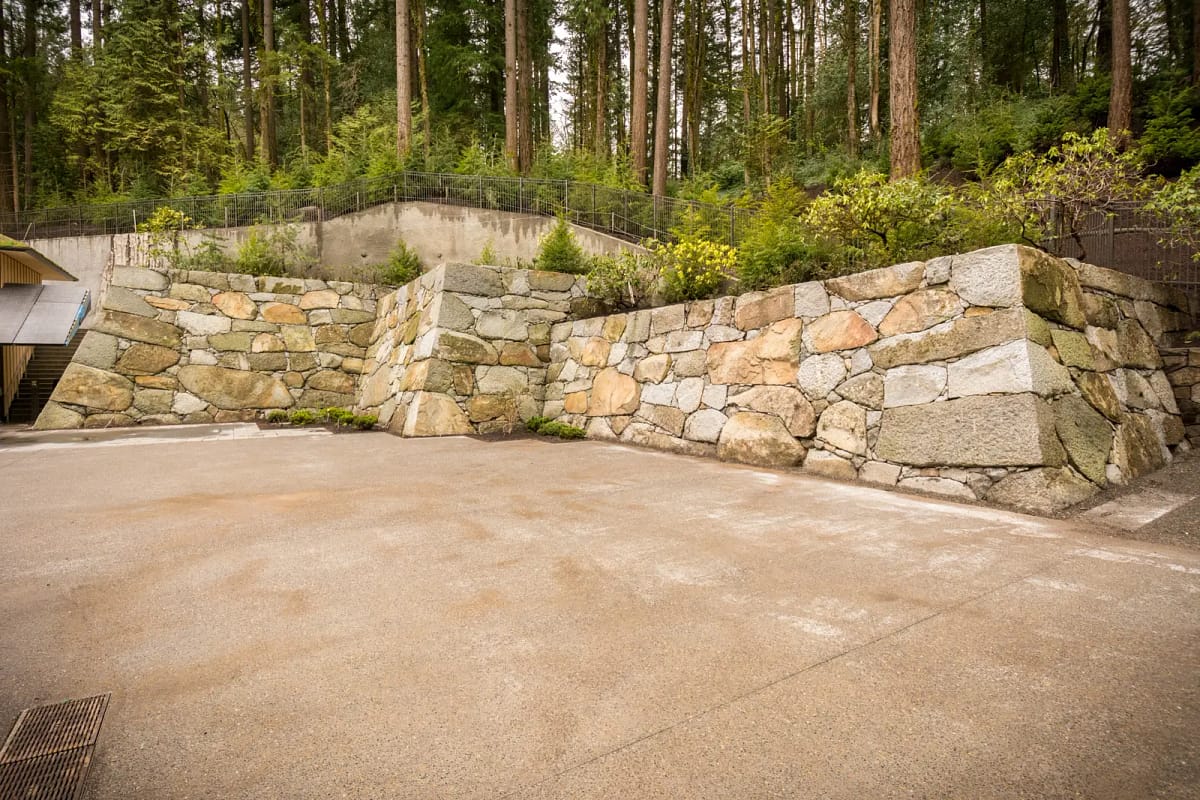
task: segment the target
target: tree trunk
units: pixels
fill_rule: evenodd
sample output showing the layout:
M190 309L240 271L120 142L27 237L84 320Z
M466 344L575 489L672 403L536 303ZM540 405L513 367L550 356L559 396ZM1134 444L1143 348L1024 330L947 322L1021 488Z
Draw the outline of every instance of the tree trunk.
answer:
M1122 150L1128 143L1130 131L1132 127L1131 112L1131 100L1132 96L1131 77L1130 10L1128 0L1112 0L1112 79L1108 120L1109 132Z
M11 152L9 107L8 74L6 69L0 71L0 212L14 211L12 188L15 184L15 175L9 174L9 164ZM0 0L0 61L4 61L7 68L6 31L6 23L4 13L4 3Z
M425 0L414 0L413 11L415 22L415 30L422 117L422 123L424 158L424 165L428 165L431 153L431 110L429 104L426 53L426 23Z
M807 0L805 18L806 31L805 99L805 128L806 150L811 153L814 147L815 133L815 45L816 41L815 32L816 0Z
M327 5L326 0L317 0L317 12L319 31L323 53L321 62L323 91L322 114L322 127L326 154L332 149L332 139L331 78L329 61L333 56Z
M243 85L242 90L243 100L245 140L245 155L247 160L253 160L256 152L255 141L254 97L252 65L250 0L243 0L241 9L243 66L242 75Z
M648 110L649 41L648 28L648 0L634 0L634 40L633 44L630 140L631 167L637 179L643 186L646 182L649 108Z
M1072 73L1069 62L1069 10L1067 0L1053 0L1053 13L1052 46L1050 76L1050 86L1056 90L1070 85Z
M869 35L869 81L870 87L869 116L868 120L870 137L873 142L878 142L880 135L880 120L879 116L880 96L880 56L882 12L882 0L871 0L871 17Z
M81 9L80 0L69 0L68 6L69 12L70 46L72 55L77 55L82 49L82 32Z
M102 0L92 0L91 7L92 48L97 49L102 45L103 17Z
M662 0L658 87L655 132L653 183L652 193L656 196L665 196L666 192L669 155L669 136L672 125L671 114L671 75L673 31L673 0Z
M263 37L262 78L261 82L263 113L262 150L269 167L273 169L278 165L278 156L276 130L275 88L277 72L275 58L274 25L274 0L263 0L263 11L262 22Z
M1193 0L1192 33L1191 49L1193 54L1192 59L1192 81L1193 85L1200 85L1200 0Z
M530 0L518 0L517 34L518 82L518 135L520 159L520 170L523 175L531 168L533 159L532 110L533 71L529 41L529 8Z
M851 158L858 158L859 132L856 77L857 67L858 16L857 11L858 0L846 0L845 11L845 43L847 59L847 137L848 153Z
M889 98L891 127L890 174L893 179L913 176L920 171L919 132L917 110L917 56L915 0L889 0Z
M1096 39L1096 74L1110 74L1113 67L1113 11L1112 0L1097 0L1096 23L1097 34Z
M397 100L397 156L403 162L409 154L411 147L412 124L411 111L412 100L411 93L412 85L410 55L410 17L409 0L395 0L395 24Z
M505 150L509 168L515 172L520 169L519 156L517 97L518 72L517 65L517 0L504 0L505 18Z
M606 21L601 20L597 40L595 44L595 90L593 140L594 155L600 162L608 158L608 139L606 122L608 85L608 27Z
M37 0L25 0L25 23L23 56L30 66L26 75L23 136L24 137L23 190L22 200L24 207L29 208L33 191L33 176L34 130L36 123L36 104L39 93L33 83L33 72L32 63L37 53Z

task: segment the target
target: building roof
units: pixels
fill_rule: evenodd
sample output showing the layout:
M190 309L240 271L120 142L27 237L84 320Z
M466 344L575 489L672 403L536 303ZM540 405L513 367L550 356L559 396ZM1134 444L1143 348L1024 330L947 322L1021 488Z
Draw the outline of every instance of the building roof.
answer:
M0 235L0 264L5 260L11 260L34 271L45 281L77 281L75 277L52 261L25 243Z

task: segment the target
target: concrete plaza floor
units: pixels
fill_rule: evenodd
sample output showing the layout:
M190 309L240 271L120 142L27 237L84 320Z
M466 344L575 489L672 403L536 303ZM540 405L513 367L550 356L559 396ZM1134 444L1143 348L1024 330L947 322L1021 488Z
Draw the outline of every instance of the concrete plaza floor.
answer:
M1076 520L1046 520L820 480L592 442L403 440L384 434L270 437L209 434L199 428L162 439L58 440L0 449L0 719L6 726L23 707L109 691L114 694L87 792L88 798L830 798L1200 797L1200 550L1111 538Z

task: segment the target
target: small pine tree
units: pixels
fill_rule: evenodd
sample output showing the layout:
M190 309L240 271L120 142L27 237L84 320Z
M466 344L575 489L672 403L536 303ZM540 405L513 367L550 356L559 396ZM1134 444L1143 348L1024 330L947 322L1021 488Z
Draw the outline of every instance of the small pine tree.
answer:
M577 241L571 227L564 218L560 217L555 226L539 241L539 249L533 265L538 270L578 274L586 274L590 265L589 260Z

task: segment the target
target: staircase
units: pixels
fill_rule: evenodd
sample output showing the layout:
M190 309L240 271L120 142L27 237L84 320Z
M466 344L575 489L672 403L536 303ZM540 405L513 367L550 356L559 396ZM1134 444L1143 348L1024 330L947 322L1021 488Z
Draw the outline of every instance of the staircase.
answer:
M5 422L11 424L32 424L50 396L78 347L86 331L79 330L68 345L63 346L55 345L37 345L21 381Z

